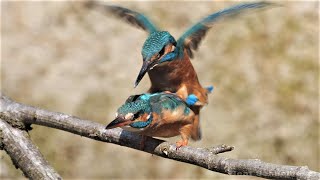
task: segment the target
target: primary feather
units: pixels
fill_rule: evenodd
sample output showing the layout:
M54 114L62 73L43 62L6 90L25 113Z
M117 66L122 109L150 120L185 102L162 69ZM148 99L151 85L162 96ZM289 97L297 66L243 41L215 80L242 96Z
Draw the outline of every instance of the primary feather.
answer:
M251 11L251 10L260 9L276 5L274 3L266 2L261 2L245 3L233 6L214 13L206 17L194 25L190 28L178 39L175 52L176 52L178 59L181 59L183 55L185 50L192 59L193 57L193 50L197 50L201 41L205 36L208 30L218 21ZM87 3L89 7L95 7L99 8L103 7L104 10L112 14L134 26L142 29L146 31L151 35L157 32L158 33L160 32L158 28L145 16L142 14L132 10L118 6L108 5L95 1L91 1ZM156 48L157 43L152 45ZM163 47L158 46L158 49ZM148 41L144 42L148 44Z
M105 11L114 15L121 19L125 20L125 21L134 26L142 29L150 33L157 31L157 29L155 25L146 17L142 14L132 10L118 6L111 5L107 5L100 2L95 1L92 1L88 2L87 6L91 7L104 8Z
M259 9L264 8L268 6L273 5L273 3L265 2L257 2L253 3L246 3L238 5L233 6L229 8L219 11L208 16L190 28L178 39L177 44L177 48L179 56L180 58L183 54L184 48L187 52L188 54L192 59L193 55L192 50L197 50L199 45L199 44L206 34L209 29L218 21L227 18L233 17L235 16L254 9Z

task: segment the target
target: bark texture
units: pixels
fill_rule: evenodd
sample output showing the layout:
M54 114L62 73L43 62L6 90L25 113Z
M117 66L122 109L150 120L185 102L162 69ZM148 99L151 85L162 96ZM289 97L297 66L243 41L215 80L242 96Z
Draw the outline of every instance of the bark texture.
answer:
M26 177L30 179L61 179L60 175L54 170L44 158L38 149L33 143L30 139L26 131L21 130L17 128L14 128L0 118L0 143L1 149L5 150L10 157L12 161L16 168L20 168Z

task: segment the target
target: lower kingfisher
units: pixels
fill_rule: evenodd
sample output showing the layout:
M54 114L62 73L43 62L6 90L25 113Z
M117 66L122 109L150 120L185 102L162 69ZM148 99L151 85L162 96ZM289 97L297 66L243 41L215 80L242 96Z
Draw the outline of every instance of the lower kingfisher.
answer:
M177 141L176 144L177 148L187 145L192 132L192 128L194 121L195 114L182 99L175 94L171 93L163 92L161 93L154 93L152 94L148 93L137 95L130 96L126 101L117 111L115 119L107 125L106 129L112 129L110 128L120 127L124 129L132 132L136 132L143 135L155 137L173 137L181 134L181 140Z
M189 58L193 58L193 50L197 50L200 43L209 29L215 25L215 23L221 20L230 19L234 18L236 15L256 9L262 9L274 4L267 2L257 2L245 3L233 6L214 13L202 19L182 34L182 36L176 41L174 37L167 31L159 30L147 17L142 14L123 7L108 5L99 6L102 4L92 1L87 5L90 7L97 7L107 11L135 26L147 31L149 35L142 47L142 52L143 64L134 85L136 87L147 72L148 72L151 83L151 86L148 92L153 93L167 91L175 93L181 98L186 101L195 114L191 137L195 140L201 139L201 135L199 123L199 115L201 107L208 103L208 93L212 91L213 87L203 88L200 84L196 73Z

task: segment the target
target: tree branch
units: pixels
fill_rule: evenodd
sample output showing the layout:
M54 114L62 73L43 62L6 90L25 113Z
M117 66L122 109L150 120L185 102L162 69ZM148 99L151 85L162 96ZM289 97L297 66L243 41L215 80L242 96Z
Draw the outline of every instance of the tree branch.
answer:
M14 128L0 118L0 148L5 150L11 158L13 163L16 167L21 169L25 176L30 179L61 179L61 178L43 157L38 148L34 145L30 139L28 134L24 131L16 128Z
M23 123L30 124L35 124L54 128L66 131L100 141L116 144L123 146L150 153L158 156L192 164L205 168L209 170L231 175L246 175L274 179L320 179L320 173L309 170L307 166L300 167L296 166L279 165L263 162L257 159L241 160L225 158L215 154L232 150L232 147L226 146L222 146L209 149L207 148L194 148L189 146L180 148L178 151L175 145L165 141L149 137L146 140L144 149L140 149L140 143L142 139L142 136L116 128L117 129L106 130L104 125L87 120L83 120L73 116L55 112L51 112L41 109L17 103L4 96L1 95L1 108L0 117L14 126L18 124L16 120L22 120Z

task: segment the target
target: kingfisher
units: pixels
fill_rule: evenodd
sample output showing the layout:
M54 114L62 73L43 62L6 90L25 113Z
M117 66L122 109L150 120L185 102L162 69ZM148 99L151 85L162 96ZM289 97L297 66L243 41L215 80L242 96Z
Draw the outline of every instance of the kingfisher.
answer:
M257 2L238 4L214 13L202 19L184 32L177 41L168 31L162 30L155 26L147 17L140 13L120 6L108 5L102 4L91 0L87 5L90 7L96 7L106 12L111 13L119 18L124 20L132 25L142 29L148 33L148 36L144 43L141 51L143 63L133 87L136 87L147 72L151 82L151 86L148 91L150 93L156 93L166 91L175 93L188 104L195 114L195 118L192 129L192 139L197 140L201 140L201 134L199 122L200 110L202 107L208 103L208 94L213 90L212 86L205 88L199 82L197 74L190 60L193 56L194 51L198 49L200 43L205 36L208 30L215 25L218 21L226 19L231 19L237 15L252 11L252 10L263 9L272 5L274 3L264 2Z
M163 92L159 93L146 93L137 95L133 95L129 97L126 101L117 111L115 119L105 127L108 129L119 127L123 128L125 130L138 133L142 135L156 137L172 137L176 136L181 135L181 140L177 141L176 144L177 148L187 145L190 137L191 137L195 114L188 106L185 101L175 94L168 92Z

